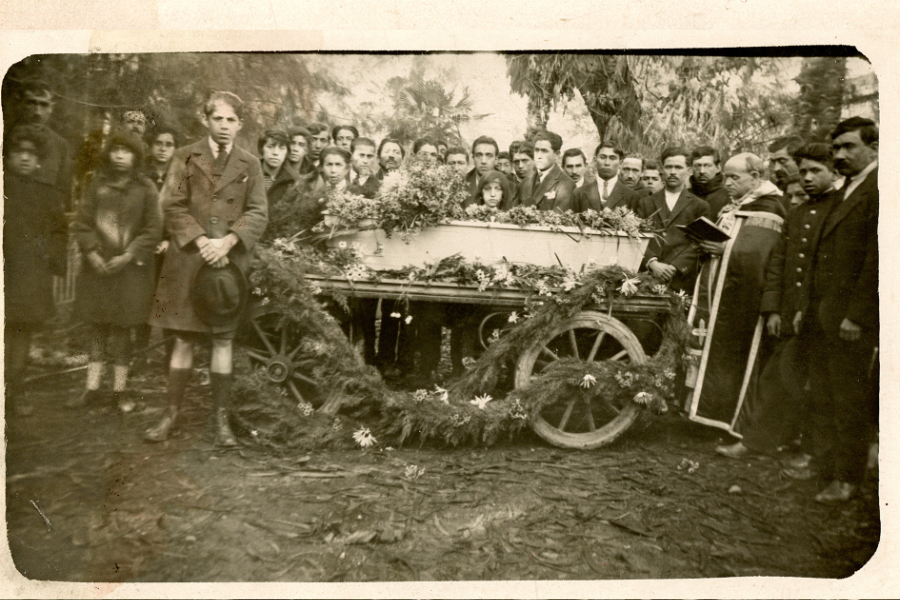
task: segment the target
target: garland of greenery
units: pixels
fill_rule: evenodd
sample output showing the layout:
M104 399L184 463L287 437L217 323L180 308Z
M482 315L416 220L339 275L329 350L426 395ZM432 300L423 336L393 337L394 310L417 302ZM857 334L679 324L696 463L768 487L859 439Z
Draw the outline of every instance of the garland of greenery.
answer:
M235 388L236 401L233 416L247 438L272 451L291 451L350 444L350 420L368 426L354 431L353 438L364 447L375 442L397 444L413 439L451 444L490 444L515 434L548 404L576 393L660 404L670 393L687 337L684 296L665 292L658 282L646 274L636 276L616 265L578 274L556 272L564 284L552 289L543 278L550 271L533 277L538 291L526 300L523 318L496 340L460 381L449 388L408 392L389 390L373 367L364 364L324 306L322 291L307 281L305 274L347 275L347 264L355 265L353 248L334 248L329 255L279 238L268 248L261 248L250 280L260 301L303 336L300 357L308 362L328 404L341 406L341 416L322 415L265 380L261 372L238 376ZM560 361L545 371L527 390L514 390L503 398L491 399L504 368L530 344L592 303L622 302L632 295L668 295L671 304L661 350L644 365L601 362ZM485 284L484 266L467 265L456 256L443 265ZM425 269L433 278L441 269ZM496 269L487 281L495 285ZM514 278L505 284L515 286Z

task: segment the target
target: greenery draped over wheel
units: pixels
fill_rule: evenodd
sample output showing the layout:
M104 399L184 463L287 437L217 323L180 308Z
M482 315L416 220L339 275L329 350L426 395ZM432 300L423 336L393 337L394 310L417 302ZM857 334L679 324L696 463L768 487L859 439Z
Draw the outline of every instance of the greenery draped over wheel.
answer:
M632 274L617 266L595 269L564 288L528 297L523 315L508 325L463 377L447 389L407 391L390 390L372 367L365 365L324 306L330 300L303 277L307 274L326 274L322 267L330 264L324 255L305 247L301 252L285 240L277 240L271 248L262 248L251 281L265 315L277 315L278 324L268 335L271 343L285 331L298 338L285 342L297 364L304 364L303 376L317 382L316 410L311 399L271 382L258 359L250 358L251 368L237 378L233 417L244 437L279 453L352 443L352 430L364 425L380 444L398 445L408 441L487 445L512 437L547 407L576 393L587 403L604 403L621 409L634 404L652 404L661 409L672 390L686 340L685 297L667 293L670 307L661 349L645 363L612 360L588 361L572 358L555 361L532 379L528 388L512 390L501 398L498 392L523 352L590 305L610 303L612 307L634 295L663 295L663 290L651 276ZM472 269L460 263L460 269Z

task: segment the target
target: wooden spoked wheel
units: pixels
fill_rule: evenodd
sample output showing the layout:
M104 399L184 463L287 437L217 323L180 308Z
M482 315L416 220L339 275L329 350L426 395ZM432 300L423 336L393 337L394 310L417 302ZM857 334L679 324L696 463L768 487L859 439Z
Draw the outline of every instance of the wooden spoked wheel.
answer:
M516 388L525 388L551 364L564 358L574 358L587 361L615 360L633 364L641 364L647 360L640 343L630 329L613 317L595 311L583 311L575 318L561 324L544 339L538 340L521 355L517 363L515 381ZM564 399L546 408L530 422L535 432L553 445L569 448L592 449L611 443L629 428L637 418L643 407L631 401L622 403L603 398L596 398L587 403L578 395L573 399Z
M305 401L318 408L321 403L318 387L310 372L312 363L303 351L302 337L292 324L285 319L279 313L258 310L252 311L244 330L244 342L246 350L254 366L262 367L265 371L268 381L284 388L295 397L298 402Z

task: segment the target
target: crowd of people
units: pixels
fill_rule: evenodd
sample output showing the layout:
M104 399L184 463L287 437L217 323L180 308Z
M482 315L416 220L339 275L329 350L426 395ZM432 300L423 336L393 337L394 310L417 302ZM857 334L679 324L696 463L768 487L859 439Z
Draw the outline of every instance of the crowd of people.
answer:
M745 152L723 159L715 147L667 147L656 158L625 152L616 140L603 139L589 156L551 131L538 131L502 150L495 139L481 135L468 148L425 137L406 147L398 138L363 138L355 126L314 123L265 130L253 154L235 143L244 121L244 104L235 94L214 91L202 108L208 135L189 144L177 130L153 121L145 110L126 110L113 130L89 135L77 154L51 127L55 97L48 83L38 80L22 85L20 113L6 128L4 148L7 399L19 416L32 411L23 384L32 334L54 315L51 276L64 274L67 237L73 235L83 260L78 280L75 316L93 328L85 391L66 403L73 409L98 401L105 362L113 365L112 395L123 413L135 408L127 386L133 348L147 347L152 326L166 332L168 369L167 406L161 421L144 434L148 442L164 441L175 427L198 343L211 343L210 387L214 402L217 444L235 445L227 418L232 376L232 342L242 311L246 276L256 243L266 235L270 212L286 201L296 208L291 223L306 230L321 220L325 198L336 188L374 198L386 174L401 167L408 153L460 170L469 190L466 205L579 212L624 206L653 221L661 234L650 241L641 267L670 288L694 296L701 343L709 336L703 381L689 403L691 418L728 430L741 440L717 450L735 459L753 452L775 453L802 439L801 453L790 455L787 473L806 478L813 467L828 484L816 499L827 502L848 500L859 486L877 424L878 339L877 176L878 128L871 120L855 117L841 122L827 140L810 141L791 136L772 141L766 158ZM443 324L451 328L451 365L460 374L467 345L465 307L410 302L411 320L380 313L378 300L358 300L353 306L352 324L362 335L364 357L387 377L411 376L428 385L437 382ZM728 243L699 240L680 228L704 217L730 236ZM64 216L74 194L75 218L68 224Z

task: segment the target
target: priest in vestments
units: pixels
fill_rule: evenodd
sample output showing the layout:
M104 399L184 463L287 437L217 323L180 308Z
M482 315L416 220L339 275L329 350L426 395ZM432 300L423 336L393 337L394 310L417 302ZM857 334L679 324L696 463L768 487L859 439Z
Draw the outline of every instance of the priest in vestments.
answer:
M726 244L704 243L703 248L715 258L705 263L698 278L696 323L703 318L710 330L706 353L706 368L693 396L689 413L692 420L739 434L740 425L736 421L740 392L749 366L760 364L751 350L760 314L760 305L769 257L779 240L786 215L778 188L762 178L763 162L755 154L743 153L733 157L726 163L724 171L725 186L732 200L720 213L716 225L730 233L732 239ZM715 295L721 284L722 292L716 315L711 315Z

